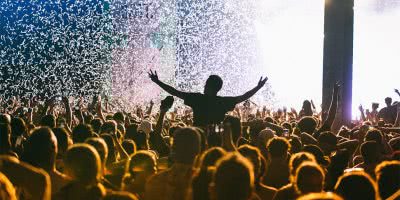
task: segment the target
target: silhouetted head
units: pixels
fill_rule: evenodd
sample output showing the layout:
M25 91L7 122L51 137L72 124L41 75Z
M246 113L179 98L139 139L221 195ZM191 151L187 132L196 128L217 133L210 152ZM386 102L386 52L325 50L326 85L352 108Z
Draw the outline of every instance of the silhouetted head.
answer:
M391 106L392 102L392 98L388 97L386 97L385 100L385 102L388 107Z
M201 156L200 159L200 166L202 169L206 169L211 166L215 166L216 162L225 155L226 155L226 151L223 148L219 147L212 147L204 152Z
M91 138L89 138L84 142L90 145L96 149L96 150L99 155L102 166L104 167L107 161L108 153L108 147L104 139L100 137L97 138L93 137Z
M57 140L52 130L47 127L43 127L41 128L37 128L33 130L24 147L25 147L23 158L24 161L32 165L43 169L49 171L53 170L55 166L55 161L57 153Z
M222 87L223 83L223 80L217 75L210 75L206 82L204 90L204 94L211 95L215 95L219 92Z
M126 169L126 173L128 173L132 176L134 177L136 175L141 174L145 174L146 176L150 176L156 173L157 173L157 165L156 158L155 154L148 151L142 150L141 150L131 155L130 160L127 164Z
M323 169L316 163L314 162L305 162L300 165L296 171L296 177L295 175L294 185L298 193L303 195L306 194L311 193L322 192L324 184L325 176Z
M370 176L364 172L352 171L354 172L348 172L341 176L337 182L334 189L335 189L335 193L339 194L341 196L345 199L354 199L373 200L377 199L377 194L376 185Z
M261 170L262 166L262 156L260 151L258 148L248 145L242 145L239 149L238 147L238 152L243 156L245 157L252 163L254 172L254 180L256 185L260 183L259 182L261 179L263 175Z
M306 116L308 117L304 117L298 122L297 126L300 130L300 132L304 132L309 134L313 134L317 126L317 122L314 117Z
M42 126L46 126L50 128L55 128L56 126L56 120L55 116L48 114L50 115L44 115L46 116L42 117L40 124Z
M397 191L400 190L400 161L384 161L376 167L375 172L377 179L379 193L382 199L386 199L392 195Z
M218 161L216 169L214 176L214 182L216 199L221 200L235 199L238 200L247 200L251 195L253 191L254 185L254 181L253 168L251 163L245 158L238 153L231 153L226 156Z
M364 142L361 146L360 149L362 157L363 157L364 163L369 164L378 162L380 157L380 153L379 151L378 144L374 141L366 141L368 142Z
M70 145L73 143L71 138L70 138L67 130L63 128L56 128L52 130L57 139L58 153L59 158L62 158L65 153Z
M131 139L127 139L123 141L122 144L121 144L125 151L130 155L135 153L136 151L136 146L135 142Z
M237 142L242 135L242 128L241 123L239 118L234 116L229 115L225 117L224 123L230 123L232 135L232 139L235 145L237 144Z
M72 134L72 138L74 143L82 143L87 139L94 136L93 130L91 126L87 124L79 124L73 129Z
M288 140L284 138L280 137L275 137L269 141L267 145L267 149L272 159L277 158L286 159L290 150L291 146Z
M201 137L197 130L193 128L181 128L175 132L175 134L173 138L173 146L172 148L174 156L175 162L179 163L188 164L192 164L196 157L200 152L201 148L200 146L201 142Z

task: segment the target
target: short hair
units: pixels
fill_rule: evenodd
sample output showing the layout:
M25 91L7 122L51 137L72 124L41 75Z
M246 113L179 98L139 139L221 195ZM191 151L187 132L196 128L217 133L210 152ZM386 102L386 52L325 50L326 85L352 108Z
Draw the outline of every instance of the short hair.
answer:
M383 135L381 131L377 129L370 129L372 130L368 130L365 136L365 141L374 141L378 144L382 144Z
M385 100L386 105L387 104L391 104L392 102L392 98L390 97L386 97Z
M138 198L136 196L129 192L123 191L113 191L106 194L106 196L102 199L105 200L138 200Z
M126 168L126 172L130 174L130 175L134 175L136 173L145 171L149 172L150 171L154 173L157 172L157 163L155 154L152 153L148 151L142 150L135 152L132 156L131 156L129 161L127 164Z
M336 146L337 144L337 137L333 133L329 131L324 131L326 132L322 132L318 137L318 143L321 144L327 144L332 146Z
M290 174L293 176L295 176L295 174L299 166L304 162L308 161L312 162L316 162L315 156L311 154L306 152L299 152L294 154L290 157L289 164Z
M243 145L238 148L238 152L243 156L248 159L252 163L254 171L254 177L256 182L260 181L261 178L263 174L261 174L262 162L262 158L261 160L262 155L259 149L258 148L245 144L247 145Z
M230 123L231 127L232 137L232 139L235 145L237 145L236 144L238 140L242 135L242 128L241 123L239 118L234 116L228 115L227 117L226 115L224 122Z
M270 140L269 141L267 145L267 149L271 157L282 157L287 156L288 151L290 151L291 146L287 139L285 138L279 137L275 137Z
M13 118L11 121L11 131L13 136L22 136L26 134L27 134L27 129L25 121L21 118L17 117L18 118Z
M100 158L98 153L95 148L90 145L86 144L76 144L69 148L64 158L65 170L74 180L79 182L85 185L90 185L97 184L101 177L101 169Z
M173 139L173 145L174 157L175 161L179 163L183 163L192 164L196 156L200 153L201 137L197 130L194 128L189 127L185 127L180 129L176 131L174 136Z
M117 134L117 123L113 120L107 120L107 121L103 123L100 130L100 134L106 133L111 134Z
M215 166L218 160L224 156L225 156L227 152L222 148L220 147L213 147L203 152L200 158L200 166L202 169L206 169L211 166Z
M361 154L365 163L373 163L378 161L379 157L379 152L378 144L374 141L367 141L362 144L360 148Z
M91 137L93 138L89 138L84 142L90 145L95 148L97 152L99 155L101 163L104 164L107 162L108 152L108 147L104 139L100 137Z
M125 122L125 115L121 112L117 112L113 115L113 119L120 122Z
M217 75L210 75L207 80L206 82L206 86L207 86L215 90L215 91L219 91L222 88L223 82L222 78Z
M353 172L348 172L341 176L338 180L334 188L335 192L336 193L340 195L345 199L354 199L373 200L378 199L376 185L371 177L366 173L362 171L351 171Z
M56 120L55 116L54 116L50 114L49 114L47 115L46 115L41 118L40 125L42 126L46 126L50 128L55 128L56 126Z
M69 136L68 131L64 128L55 128L54 127L53 132L57 139L58 153L60 155L65 155L63 154L67 151L70 139Z
M376 167L375 172L377 178L378 188L379 194L382 199L385 199L389 197L394 194L394 193L400 189L400 161L385 161L381 163Z
M310 144L312 145L307 145L303 147L302 151L305 152L311 153L315 158L318 164L325 166L328 166L329 164L329 157L325 156L324 155L324 154L320 147L316 145L314 145Z
M305 132L309 134L313 134L317 126L317 122L315 118L310 116L306 116L301 119L300 120L297 124L297 126L300 130L300 132Z
M233 199L240 200L244 200L248 199L251 195L253 191L254 185L254 181L253 168L251 163L245 158L238 153L230 153L220 160L218 161L214 175L214 181L217 199L220 200L228 200Z
M321 192L323 189L325 178L324 170L316 163L307 161L308 162L303 162L298 168L296 171L296 175L295 177L294 184L296 191L300 194L304 194L316 192ZM320 178L320 181L321 182L317 183L321 185L316 185L313 181L312 177Z
M31 134L26 143L24 147L25 148L24 153L22 157L24 161L36 167L42 168L46 170L51 169L54 165L57 153L57 141L56 137L51 129L47 127L39 127L32 130Z
M106 164L110 164L116 161L116 154L115 145L113 137L109 134L101 134L100 137L101 138L103 139L107 146L108 152L106 163Z
M322 192L318 193L312 193L302 196L296 199L299 200L343 200L343 198L336 194L331 192Z
M103 123L102 123L101 119L97 118L94 119L90 121L92 122L90 123L92 127L94 132L98 134L100 133L100 130Z
M148 150L149 146L149 143L148 138L146 133L140 130L141 131L137 131L136 134L132 135L131 139L134 141L138 150Z
M93 130L91 126L87 124L79 124L73 129L72 134L72 138L74 143L84 143L87 138L93 137L94 133L93 134Z

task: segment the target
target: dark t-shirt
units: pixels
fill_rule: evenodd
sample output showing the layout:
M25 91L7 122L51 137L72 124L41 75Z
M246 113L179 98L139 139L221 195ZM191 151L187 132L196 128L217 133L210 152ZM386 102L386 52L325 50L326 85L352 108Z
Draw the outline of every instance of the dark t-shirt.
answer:
M237 97L227 97L213 96L209 96L199 93L186 93L183 99L185 104L191 107L193 110L194 125L197 126L206 126L206 125L219 123L224 120L225 114L229 111L233 110L237 102Z

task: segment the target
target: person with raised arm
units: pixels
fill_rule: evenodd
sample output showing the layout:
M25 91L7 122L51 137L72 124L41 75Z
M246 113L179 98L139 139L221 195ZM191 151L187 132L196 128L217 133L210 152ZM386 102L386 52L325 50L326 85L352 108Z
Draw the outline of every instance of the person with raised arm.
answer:
M151 80L158 85L164 90L170 94L179 98L183 99L185 104L189 106L193 109L194 121L194 126L206 126L212 124L216 124L222 122L225 116L228 111L232 111L235 107L235 105L248 99L251 97L259 90L263 87L268 79L267 77L261 77L256 87L255 87L242 95L233 97L226 97L218 96L217 94L221 89L223 84L223 80L219 76L215 75L210 75L206 82L204 89L204 93L195 93L183 92L176 89L171 86L166 84L159 80L158 76L156 71L149 70L151 71L148 74Z

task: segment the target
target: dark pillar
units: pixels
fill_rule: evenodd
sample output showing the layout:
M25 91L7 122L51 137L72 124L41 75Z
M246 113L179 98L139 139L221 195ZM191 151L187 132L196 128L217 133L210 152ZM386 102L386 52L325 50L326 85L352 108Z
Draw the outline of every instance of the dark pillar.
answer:
M322 103L324 112L328 111L331 100L332 92L335 82L340 82L342 87L339 93L339 104L333 130L337 130L342 125L347 125L351 123L352 108L352 75L353 53L353 38L354 16L354 0L325 0L324 39L323 73L323 98Z

